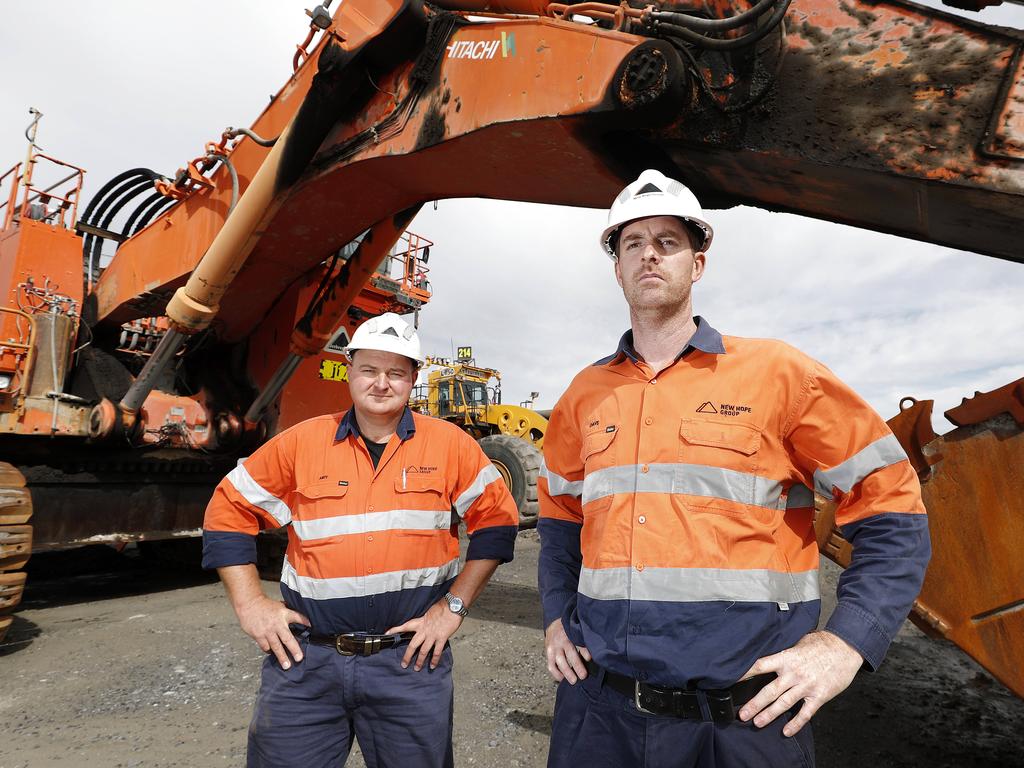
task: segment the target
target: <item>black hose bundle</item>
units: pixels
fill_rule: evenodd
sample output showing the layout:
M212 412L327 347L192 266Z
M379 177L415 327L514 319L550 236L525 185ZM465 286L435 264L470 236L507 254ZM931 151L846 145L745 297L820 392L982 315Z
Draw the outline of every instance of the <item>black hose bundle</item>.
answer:
M753 7L735 16L719 19L709 19L694 15L670 11L652 11L647 18L647 24L658 37L675 38L705 49L720 51L733 51L748 47L762 39L781 22L789 8L791 0L759 0ZM751 31L734 38L720 38L711 35L742 28L746 26L754 26ZM773 11L764 23L757 24L769 11Z
M134 168L119 174L105 184L91 200L80 219L80 223L87 225L97 230L108 231L115 217L123 208L148 190L152 189L155 182L165 177L147 168ZM83 270L87 284L98 277L100 256L105 236L94 232L86 232L83 242ZM130 233L127 225L120 234L122 240L126 238Z

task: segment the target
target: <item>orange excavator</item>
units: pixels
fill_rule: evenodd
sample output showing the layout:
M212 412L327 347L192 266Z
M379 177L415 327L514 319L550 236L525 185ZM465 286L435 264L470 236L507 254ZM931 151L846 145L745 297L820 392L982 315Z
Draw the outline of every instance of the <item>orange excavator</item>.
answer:
M601 208L644 167L681 177L709 208L751 203L1024 262L1024 33L987 26L901 0L680 0L659 4L509 0L346 0L332 12L329 1L310 11L310 33L297 49L289 79L249 128L226 130L171 179L142 168L120 174L80 207L81 170L39 153L30 127L28 160L5 175L0 215L0 607L9 612L19 601L30 551L96 541L152 540L195 532L215 481L268 436L304 418L346 405L343 362L336 353L357 320L390 307L413 311L428 299L426 243L403 233L424 201L471 196ZM947 414L957 428L942 437L931 431L931 401L907 400L892 424L924 482L936 552L913 617L922 628L956 642L1018 695L1024 695L1024 477L1024 380L972 398ZM823 506L817 523L821 550L842 564L849 549ZM990 0L954 0L976 10ZM56 168L52 181L40 182L46 164Z

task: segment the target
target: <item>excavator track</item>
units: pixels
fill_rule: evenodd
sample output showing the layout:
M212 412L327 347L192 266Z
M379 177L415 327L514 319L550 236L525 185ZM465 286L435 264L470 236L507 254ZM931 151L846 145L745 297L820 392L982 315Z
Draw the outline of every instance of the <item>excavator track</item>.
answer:
M22 599L26 581L25 567L32 553L100 543L119 544L130 541L152 542L152 551L156 551L164 539L183 546L181 538L197 534L202 524L203 511L214 487L231 466L230 458L201 456L178 450L156 451L145 457L124 452L74 449L36 464L26 455L27 463L14 465L0 461L0 643L13 623L13 614Z
M7 632L13 621L13 611L21 601L26 581L24 569L32 551L32 526L27 524L33 511L31 498L23 474L10 464L0 461L0 643L4 640Z

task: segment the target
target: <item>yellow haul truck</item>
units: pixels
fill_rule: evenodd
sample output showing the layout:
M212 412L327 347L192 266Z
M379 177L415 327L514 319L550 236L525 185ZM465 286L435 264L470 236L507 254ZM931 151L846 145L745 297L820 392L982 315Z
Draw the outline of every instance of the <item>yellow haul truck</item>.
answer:
M415 411L455 423L477 440L508 486L519 509L520 527L531 527L536 524L538 512L537 481L541 465L541 450L547 425L547 413L529 407L538 395L520 406L501 403L501 377L498 371L477 366L471 355L471 348L464 348L456 359L428 357L423 370L428 380L415 387L409 405Z

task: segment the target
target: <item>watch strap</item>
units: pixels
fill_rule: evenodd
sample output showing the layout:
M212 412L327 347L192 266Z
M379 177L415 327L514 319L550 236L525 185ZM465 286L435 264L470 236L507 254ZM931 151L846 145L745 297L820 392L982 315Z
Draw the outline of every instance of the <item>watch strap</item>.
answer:
M450 592L446 592L444 597L451 611L462 617L466 617L468 614L468 608L463 602L461 610L455 610L453 603L456 599L462 601Z

